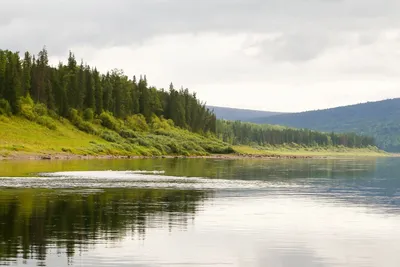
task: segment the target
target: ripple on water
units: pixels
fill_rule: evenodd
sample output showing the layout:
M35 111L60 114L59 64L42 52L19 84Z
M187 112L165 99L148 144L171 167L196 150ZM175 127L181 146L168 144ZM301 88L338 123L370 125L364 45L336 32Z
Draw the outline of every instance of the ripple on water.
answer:
M75 172L66 172L40 173L38 177L6 177L0 179L0 187L23 188L167 188L190 189L255 189L287 187L288 184L276 181L272 182L258 180L256 181L213 179L198 177L188 177L166 176L163 171L77 171Z

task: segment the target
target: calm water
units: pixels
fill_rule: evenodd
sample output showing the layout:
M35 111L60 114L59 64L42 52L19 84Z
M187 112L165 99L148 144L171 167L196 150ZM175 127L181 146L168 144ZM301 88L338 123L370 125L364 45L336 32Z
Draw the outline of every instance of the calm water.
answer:
M315 267L319 266L400 267L400 159L387 159L343 160L224 160L189 159L58 161L0 162L0 247L0 265L24 266L273 266Z

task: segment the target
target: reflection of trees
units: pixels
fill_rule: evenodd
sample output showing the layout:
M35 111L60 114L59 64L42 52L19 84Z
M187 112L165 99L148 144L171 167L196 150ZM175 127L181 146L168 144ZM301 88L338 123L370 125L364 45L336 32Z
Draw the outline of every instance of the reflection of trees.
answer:
M121 238L131 232L144 239L146 228L153 223L157 227L163 227L162 222L166 222L170 228L177 227L185 227L189 219L193 217L200 201L206 199L206 193L199 191L128 189L115 189L102 192L87 192L79 193L75 192L33 189L25 189L21 190L2 190L0 194L0 260L7 261L18 256L25 259L32 258L42 261L46 258L47 249L51 246L66 250L68 257L72 256L77 248L86 248L100 239L108 241Z
M18 176L29 175L40 172L73 171L116 170L146 170L150 171L159 170L165 171L166 175L177 176L190 176L231 179L229 178L246 179L256 179L280 177L283 178L298 178L317 177L328 178L337 176L354 177L359 177L363 176L367 173L373 173L376 165L376 159L370 158L371 159L341 160L328 159L314 160L301 159L289 160L280 159L276 160L256 159L223 160L207 159L151 159L129 160L116 160L58 161L0 162L0 176Z
M374 175L376 166L376 159L356 160L335 160L331 159L309 160L295 159L297 160L259 160L255 159L251 160L243 159L245 160L224 161L224 168L217 168L216 176L220 178L226 178L224 177L248 180L279 180L288 181L289 179L308 178L367 178Z

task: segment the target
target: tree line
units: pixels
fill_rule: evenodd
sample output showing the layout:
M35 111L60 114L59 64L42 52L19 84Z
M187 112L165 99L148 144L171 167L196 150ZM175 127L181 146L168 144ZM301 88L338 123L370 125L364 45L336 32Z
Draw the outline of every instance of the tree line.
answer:
M228 143L235 145L241 144L246 145L256 144L261 146L266 145L278 145L294 143L306 146L338 146L342 145L347 147L358 148L370 146L375 146L375 141L373 137L358 135L354 133L327 133L304 129L299 129L268 125L264 124L263 125L237 121L217 120L217 134L219 138Z
M175 89L171 82L168 90L160 89L153 86L149 86L145 75L138 78L134 75L131 79L120 70L115 69L104 74L82 62L78 64L74 54L70 51L67 64L60 63L55 67L49 65L48 51L44 48L35 56L26 51L22 59L18 52L13 52L6 50L0 50L0 113L6 113L19 114L19 98L30 96L35 102L44 104L48 109L63 117L69 117L72 108L82 113L86 110L92 110L94 114L99 115L104 112L112 113L115 117L123 119L133 114L142 114L149 122L154 115L172 120L176 126L187 129L197 133L216 132L216 116L197 98L195 93L190 93L188 89Z

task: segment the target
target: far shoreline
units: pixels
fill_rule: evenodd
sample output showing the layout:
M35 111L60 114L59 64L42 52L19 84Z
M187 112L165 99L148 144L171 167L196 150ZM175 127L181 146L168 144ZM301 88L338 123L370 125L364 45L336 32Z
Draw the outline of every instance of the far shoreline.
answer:
M235 153L231 154L225 154L195 155L188 156L182 155L164 155L160 156L116 155L91 155L61 154L17 154L6 156L0 156L0 161L19 161L21 160L38 161L70 160L104 160L127 159L220 159L224 160L235 159L262 159L266 160L283 159L333 159L356 158L400 157L400 154L390 153L370 153L372 154L365 153L358 155L350 153L346 155L346 153L333 153L330 155L321 155L313 154L307 155L285 154L246 154Z

